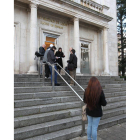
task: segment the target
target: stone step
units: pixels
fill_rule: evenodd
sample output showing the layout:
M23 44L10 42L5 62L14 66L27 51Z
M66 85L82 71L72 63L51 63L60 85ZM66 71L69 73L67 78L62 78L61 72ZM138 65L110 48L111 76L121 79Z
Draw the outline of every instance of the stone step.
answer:
M77 117L73 117L65 119L58 120L44 123L28 126L20 128L14 129L14 138L15 140L28 138L31 137L41 135L48 133L54 132L60 130L65 129L76 126L81 124L81 116L75 116Z
M124 81L124 78L116 77L112 77L112 79L117 80Z
M44 86L40 87L14 87L14 91L15 95L17 93L29 93L44 92L51 92L52 90L52 86ZM55 91L64 91L71 90L68 86L55 86ZM120 88L107 88L104 90L109 91L118 91L116 90L121 91L121 89L124 90L126 89L126 86L124 86ZM77 86L76 86L71 87L75 90L79 90L80 88ZM87 88L87 85L82 85L82 88L85 89Z
M120 88L124 86L125 85L119 84L105 84L105 88Z
M75 126L70 128L61 130L47 134L42 135L33 137L31 138L25 139L28 140L47 140L45 139L50 140L67 140L77 137L81 134L82 128L80 124L79 126ZM114 126L112 125L117 124L121 122L125 122L126 120L126 115L124 114L122 115L118 115L120 116L113 117L109 119L101 120L99 124L98 130L109 127ZM86 126L86 131L87 129L87 124Z
M14 103L14 107L16 108L23 107L34 106L38 105L53 104L62 103L66 102L79 101L79 98L75 96L71 96L59 97L43 98L37 99L33 99L19 100L15 100ZM112 102L116 102L121 101L126 99L126 96L120 96L116 97L112 97L106 98L106 99L108 103ZM82 95L81 97L83 98Z
M39 86L37 87L43 86L43 82L14 82L14 87L30 87ZM124 84L125 82L121 81L117 81L105 82L101 82L103 81L100 82L101 86L104 86L106 84ZM83 81L84 82L80 81L79 80L78 84L83 85L88 85L88 80L87 82ZM67 84L63 81L59 82L58 83L62 86L67 86ZM51 81L47 82L45 82L44 85L47 86L51 86ZM70 83L69 80L68 83Z
M81 102L79 101L76 102L72 101L74 102L58 103L57 104L41 105L28 107L16 108L14 110L14 117L19 117L31 115L42 113L47 113L55 111L65 110L70 109L77 108L81 108ZM126 101L119 101L121 102L108 103L107 106L101 108L103 108L103 110L109 110L122 107L126 106Z
M25 78L27 79L23 78L21 79L17 78L19 79L14 79L14 82L42 82L43 84L43 79L38 79L34 78L30 79L29 77L29 79ZM118 83L126 83L126 81L115 80L111 79L102 79L104 80L99 80L101 84L102 83L109 83L107 84L115 83L113 84ZM76 79L76 81L80 84L81 83L85 83L83 82L88 83L89 81L89 79ZM56 80L59 82L57 83L63 83L65 82L61 79ZM45 79L45 82L50 82L51 84L51 79ZM71 79L66 78L64 78L69 84L70 80Z
M28 78L38 78L38 75L26 74L14 74L14 78L25 78L23 77ZM118 78L119 80L120 76L94 76L97 77L99 79L106 79L109 78L107 79L112 78ZM93 75L86 75L88 76L83 75L79 76L81 75L78 76L77 74L76 78L86 78L84 77L89 78L93 77L91 76ZM64 77L69 77L66 75L61 75ZM42 77L42 76L41 75L41 77Z
M126 107L119 107L121 108L117 108L109 110L105 110L103 111L103 115L101 119L101 120L109 118L123 114L126 114Z
M28 116L18 117L14 119L14 128L16 128L28 126L38 124L47 122L54 121L62 119L64 119L76 116L80 116L81 114L81 108L75 108L73 109L69 109L65 110L57 111L46 113L37 114Z
M46 92L32 93L22 93L22 94L20 93L14 94L14 100L18 100L29 99L46 98L53 97L71 96L72 94L72 96L76 94L72 91L59 91L57 92ZM126 92L125 91L122 91L118 92L109 92L105 93L105 97L109 97L120 96L125 96L126 94ZM80 95L82 96L83 94L84 96L84 92L80 90L75 91Z
M48 92L52 91L52 86L44 86L40 87L14 87L14 93L25 93L40 92ZM67 86L55 86L55 91L66 91L71 89ZM72 87L76 90L80 88L76 86L75 86ZM85 85L81 86L85 89L87 86L88 85Z
M22 107L26 107L40 105L54 104L61 103L70 102L75 101L79 101L79 98L75 96L67 96L63 97L57 97L47 98L33 99L19 100L14 101L14 107L17 108Z
M74 102L59 103L55 104L41 105L29 107L17 108L14 109L14 117L19 117L31 115L36 114L42 113L46 113L56 111L71 109L75 108L79 108L81 107L81 103L78 101L76 102L72 101Z
M59 111L52 112L39 114L27 116L22 117L18 117L14 119L14 128L18 128L28 126L37 124L42 123L48 122L50 121L54 121L56 120L68 118L76 116L81 116L81 110L82 112L81 108L74 108L76 109L71 109ZM115 116L120 115L126 113L126 107L120 107L122 108L118 108L110 110L104 111L104 115L103 115L102 119L104 119Z
M32 78L36 79L43 78L42 74L40 77L37 75L18 75L13 77L15 78L13 79L24 78ZM96 78L100 80L103 79L124 79L119 77L120 76L95 76ZM76 79L89 79L93 76L76 76ZM66 78L70 78L69 77L68 75L62 75L62 77ZM58 79L62 79L61 78L58 74L57 78L58 76Z

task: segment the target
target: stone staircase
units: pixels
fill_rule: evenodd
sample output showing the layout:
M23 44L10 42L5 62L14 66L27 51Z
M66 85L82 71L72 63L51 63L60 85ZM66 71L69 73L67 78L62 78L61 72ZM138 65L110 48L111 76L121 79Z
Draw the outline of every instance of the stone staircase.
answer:
M63 81L59 76L57 81L62 85L55 87L55 92L52 92L51 82L50 78L45 80L45 85L43 87L42 78L39 79L37 75L15 75L14 78L14 140L24 140L22 139L30 140L67 140L80 136L82 127L81 124L81 103L79 99ZM99 129L107 128L111 126L126 121L126 82L118 76L96 76L100 82L102 86L108 103L107 106L103 107L103 112L104 114L101 120L99 125ZM85 89L91 76L77 76L76 81ZM83 97L83 91L79 87L75 86L74 88L81 97ZM68 76L63 76L68 82L69 80ZM87 129L87 123L86 126Z

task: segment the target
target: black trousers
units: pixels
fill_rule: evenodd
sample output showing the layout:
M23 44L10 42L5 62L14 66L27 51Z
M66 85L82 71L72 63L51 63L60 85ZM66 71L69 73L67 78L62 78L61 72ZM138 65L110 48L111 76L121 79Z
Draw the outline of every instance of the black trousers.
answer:
M45 77L47 77L48 79L49 75L50 74L51 74L49 67L49 65L47 64L45 64Z

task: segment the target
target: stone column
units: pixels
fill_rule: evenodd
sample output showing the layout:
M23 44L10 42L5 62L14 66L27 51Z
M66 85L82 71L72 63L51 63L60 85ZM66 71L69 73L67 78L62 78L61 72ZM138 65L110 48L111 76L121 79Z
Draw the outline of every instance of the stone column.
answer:
M81 51L79 39L79 18L75 17L74 20L74 49L76 50L76 54L78 61L77 62L77 66L76 73L80 73L80 67L81 55Z
M96 50L95 61L96 69L95 74L98 75L99 75L99 56L100 44L100 40L101 42L100 37L100 30L98 30L97 33L97 45L94 47L96 47L95 52Z
M109 56L108 49L108 39L107 41L108 37L107 36L108 30L109 29L105 28L103 30L103 41L104 55L104 75L109 75L109 65L108 54Z
M34 60L35 54L34 56L35 52L36 50L37 52L37 4L31 2L30 5L31 11L30 26L30 49L29 47L30 57L29 61L30 63L30 67L28 73L29 74L36 74L38 73L37 70L36 60Z

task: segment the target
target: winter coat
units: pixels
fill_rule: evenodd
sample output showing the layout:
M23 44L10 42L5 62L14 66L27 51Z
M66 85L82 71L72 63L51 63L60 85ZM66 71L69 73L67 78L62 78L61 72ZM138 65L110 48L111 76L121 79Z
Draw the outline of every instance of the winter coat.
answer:
M45 49L41 46L40 45L39 52L40 54L44 56L45 52ZM40 60L43 60L43 57L40 57Z
M91 110L90 111L87 107L86 111L86 114L92 117L99 117L103 116L102 110L101 106L106 106L107 102L105 99L105 96L103 90L101 91L101 95L99 100L97 104L96 103L96 108L95 108ZM83 97L84 103L87 103L85 96L85 92L84 94L84 99Z
M70 54L70 60L66 61L68 62L68 70L70 70L70 71L74 69L75 68L77 68L77 58L75 54Z
M43 62L47 62L48 60L47 59L47 55L50 49L50 48L49 46L45 52L43 59Z
M56 62L56 57L55 59L54 51L51 49L50 49L47 55L47 59L49 63L50 62L52 64Z
M63 58L65 57L63 52L57 51L55 55L57 57L61 57L57 59L56 58L56 62L63 68L63 64L62 59ZM58 65L57 68L57 69L61 69Z

